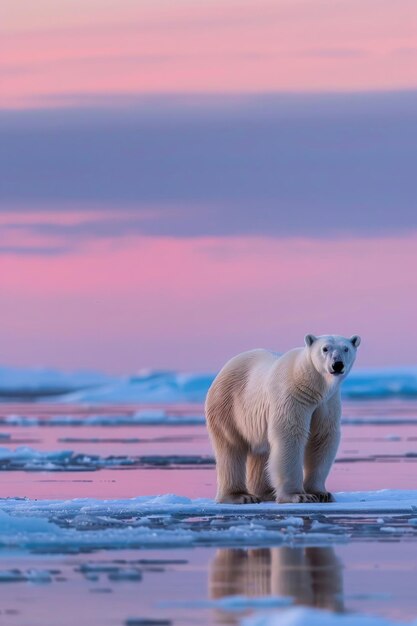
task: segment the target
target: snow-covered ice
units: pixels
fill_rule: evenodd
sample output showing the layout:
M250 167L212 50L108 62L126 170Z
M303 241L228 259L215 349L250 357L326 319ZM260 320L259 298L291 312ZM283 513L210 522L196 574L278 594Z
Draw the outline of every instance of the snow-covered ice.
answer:
M187 515L219 515L230 514L241 518L247 515L267 513L292 514L288 518L290 525L300 525L300 516L315 513L328 514L326 513L339 514L371 513L378 516L384 513L398 513L415 514L417 510L417 490L379 490L375 491L341 492L334 494L336 501L332 503L316 503L278 504L271 502L244 505L220 504L211 499L206 498L192 499L181 495L169 494L153 496L139 496L135 498L106 500L89 498L77 498L69 500L32 500L24 498L18 499L9 498L0 499L1 511L14 515L29 515L34 517L59 513L72 514L82 512L94 515L112 514L120 516L144 514L172 515L176 514Z
M25 548L30 550L71 552L107 549L147 548L206 545L226 546L269 545L306 545L317 546L348 541L349 535L343 527L335 523L317 525L314 515L359 515L378 516L382 511L397 515L414 515L417 505L417 491L380 491L336 494L336 502L325 504L287 504L263 503L255 505L220 505L209 499L192 499L171 494L153 497L141 496L133 499L109 500L86 499L54 500L4 499L0 501L0 548ZM413 532L413 525L407 525L408 532ZM381 526L388 533L391 526ZM394 532L403 533L402 528L396 528ZM213 525L209 520L221 522Z

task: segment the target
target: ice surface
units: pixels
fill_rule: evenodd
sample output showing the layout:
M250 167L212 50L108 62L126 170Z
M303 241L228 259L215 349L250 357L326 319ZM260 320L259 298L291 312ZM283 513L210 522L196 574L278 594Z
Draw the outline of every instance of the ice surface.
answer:
M182 495L168 494L153 496L139 496L135 498L106 500L87 498L78 498L70 500L58 500L0 499L1 511L11 514L38 516L61 513L72 514L81 512L93 515L119 515L127 516L156 514L161 515L203 515L210 514L215 515L232 514L238 518L253 513L259 514L263 513L290 514L287 521L291 525L300 525L300 516L312 513L371 513L375 514L392 513L406 513L411 514L417 512L417 490L387 490L373 491L343 492L335 493L336 502L324 503L277 504L273 502L246 505L220 504L209 498L191 499Z
M143 496L131 499L111 500L84 499L54 500L4 499L0 501L0 549L25 549L40 552L74 552L113 549L187 547L207 545L235 547L284 545L317 546L349 541L349 533L343 525L333 523L316 525L313 515L326 516L364 514L377 517L382 511L391 513L390 525L378 525L375 520L373 533L388 528L385 534L405 532L404 528L392 525L395 515L401 514L402 523L408 533L415 533L413 525L407 524L406 515L415 516L417 491L388 491L344 493L336 494L336 503L316 504L278 505L274 503L264 503L256 505L220 505L209 499L192 500L183 496L168 494L153 497ZM364 531L370 533L365 524Z
M404 622L400 623L382 618L356 614L344 614L332 613L321 610L308 608L296 607L266 615L254 615L241 621L242 626L405 626ZM416 626L417 622L413 622L410 626Z

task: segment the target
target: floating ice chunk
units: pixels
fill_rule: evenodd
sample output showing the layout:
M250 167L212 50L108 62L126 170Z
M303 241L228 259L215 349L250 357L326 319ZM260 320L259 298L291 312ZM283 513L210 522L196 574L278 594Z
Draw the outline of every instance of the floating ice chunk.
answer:
M50 571L44 570L38 570L34 569L26 571L24 571L17 569L13 569L11 570L6 570L0 571L0 583L6 583L13 582L11 583L22 582L30 582L36 584L43 584L47 583L52 582L53 579Z
M278 607L283 607L291 605L293 602L293 598L277 596L270 595L272 596L253 597L243 596L228 596L212 602L212 606L217 606L223 609L240 611L245 609L263 607L267 608Z
M257 596L231 595L212 600L203 600L179 602L165 602L158 605L164 608L188 608L192 609L201 608L219 608L225 611L237 612L241 612L251 608L266 608L287 607L293 604L293 598L287 597L270 595L262 596Z
M57 528L46 519L39 519L35 517L13 517L2 511L0 511L0 535L15 535L21 533L49 533Z
M291 516L279 521L277 525L285 527L289 526L296 527L300 527L304 526L304 519L300 517Z
M148 504L157 506L164 505L182 505L186 504L188 505L193 502L190 498L173 494L164 494L166 495L157 496L149 500Z
M93 454L77 453L71 450L41 451L26 447L19 447L14 450L0 447L0 470L5 471L21 470L28 471L93 471L104 468L113 468L153 466L161 466L202 465L214 465L214 458L197 455L157 455L127 456L123 455L103 457Z
M52 581L52 577L50 572L41 570L29 570L27 573L27 580L32 583L37 584L43 584L48 583Z
M122 569L120 568L116 571L108 573L108 579L112 581L140 581L142 578L142 574L139 570L132 568Z
M320 530L320 531L328 529L335 528L335 525L331 523L320 522L319 520L313 520L312 524L311 525L311 530L316 531L316 530Z
M242 626L405 626L405 624L378 617L369 616L358 614L344 614L332 613L322 610L307 608L295 607L279 612L275 612L267 615L257 614L245 619L241 622Z

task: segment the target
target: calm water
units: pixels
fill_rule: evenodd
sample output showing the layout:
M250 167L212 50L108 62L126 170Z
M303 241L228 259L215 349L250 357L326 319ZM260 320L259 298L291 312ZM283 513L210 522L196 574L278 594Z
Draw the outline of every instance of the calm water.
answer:
M417 564L417 529L402 516L382 516L377 523L367 515L345 515L336 517L315 515L304 522L337 523L346 542L327 545L285 546L238 547L227 546L166 549L106 550L90 553L58 554L34 553L29 550L0 549L0 624L23 626L69 624L89 625L156 624L236 624L249 611L230 611L207 603L232 595L259 596L291 596L296 604L328 608L334 611L361 611L406 621L417 618L416 576ZM3 463L1 477L2 497L57 498L126 498L144 495L175 493L193 498L214 496L215 475L209 443L204 426L10 426L0 425L1 445L11 450L24 445L39 451L71 450L99 461L103 466L99 470L95 460L87 471L82 465L71 471L58 465L27 471ZM346 404L344 416L354 419L378 420L378 424L344 425L342 443L328 485L334 491L390 489L417 489L417 402L395 402ZM0 405L0 416L13 414L43 416L80 411L75 408ZM223 516L210 520L191 517L174 521L184 527L223 523ZM31 570L48 572L47 580L34 583L29 580ZM383 522L399 532L385 533L378 530ZM273 524L280 514L277 506L277 514L265 521ZM167 524L164 519L155 519L155 525ZM107 408L109 414L119 413L113 408ZM8 581L5 572L15 572Z

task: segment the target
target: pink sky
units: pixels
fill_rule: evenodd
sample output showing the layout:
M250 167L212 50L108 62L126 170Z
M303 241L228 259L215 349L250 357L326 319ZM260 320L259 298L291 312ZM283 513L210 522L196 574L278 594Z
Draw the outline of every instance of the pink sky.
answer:
M50 365L64 368L91 367L113 372L128 372L143 367L215 370L235 352L259 346L282 350L301 344L305 333L363 334L360 365L416 364L414 338L417 315L417 233L407 230L407 217L413 213L411 158L402 161L389 95L378 111L388 112L388 132L369 116L368 100L359 114L356 102L337 100L310 117L309 100L304 100L304 131L293 122L279 162L289 168L288 185L279 183L275 196L273 159L256 167L267 175L256 179L249 205L244 206L246 185L239 197L224 182L239 187L240 152L248 148L245 124L256 130L263 121L262 105L252 110L230 153L226 133L220 170L209 169L219 144L211 142L210 121L204 135L191 118L187 138L175 153L181 166L169 170L173 143L165 143L165 127L153 136L156 147L150 158L157 183L137 182L122 154L126 135L110 135L117 144L115 160L100 160L100 146L108 150L106 125L95 138L94 150L84 136L83 120L75 136L54 134L57 128L75 123L70 117L53 118L47 134L39 139L38 118L31 117L28 108L74 106L94 98L94 106L112 106L119 96L197 94L203 104L209 94L292 92L358 92L417 90L417 2L413 0L132 0L4 0L0 9L0 108L7 135L6 192L0 199L0 363L15 365ZM180 229L165 229L164 213L157 223L160 230L143 235L100 233L90 237L53 230L56 225L71 227L89 219L114 219L125 210L123 199L146 222L145 202L168 181L178 196L161 198L183 214ZM270 236L251 236L250 229L233 231L234 223L255 213L258 192L262 232L268 233L268 210L309 217L309 199L317 206L308 230L280 232L277 219ZM397 202L405 217L394 233L391 220L380 219L372 191L378 189L388 215ZM195 185L191 163L199 148L191 142L197 131L212 151L201 160L203 175ZM344 108L350 111L327 136L322 122ZM408 109L402 120L403 154L410 155L407 121L412 115ZM175 188L184 172L199 201ZM327 232L321 237L314 224L323 200ZM308 198L298 193L297 174L302 160ZM117 190L102 212L103 180ZM327 180L333 162L346 154L350 138L348 168L342 158L333 180ZM187 231L189 211L195 209L202 229ZM287 128L278 111L272 146ZM348 234L343 219L353 208L355 229ZM20 109L24 118L15 117L10 131L6 109ZM359 202L348 192L333 209L333 196L355 188ZM114 128L124 121L123 109L115 107ZM349 186L351 178L367 182L367 190ZM161 167L158 150L163 151L165 179L157 180ZM221 232L221 211L229 210L227 226ZM157 199L148 211L154 217L159 209ZM40 182L30 160L43 172ZM244 184L252 176L243 168ZM332 226L343 224L333 237ZM131 191L123 196L128 178ZM367 145L359 145L365 131ZM26 188L39 196L25 195Z
M62 367L99 367L110 372L129 372L145 366L190 369L215 369L236 352L254 347L265 347L282 350L301 344L306 332L320 333L362 334L364 339L359 362L362 366L415 363L415 344L403 337L415 337L417 275L409 270L417 264L417 240L415 236L380 239L345 239L327 240L250 238L129 238L115 242L92 243L71 254L53 257L3 256L0 280L2 319L0 335L2 362L19 365L46 364Z
M91 94L114 95L127 93L230 92L409 89L417 87L417 3L413 0L340 0L336 2L300 0L230 0L226 2L217 0L158 0L134 2L130 0L100 2L75 0L52 1L6 0L2 5L0 70L3 107L40 105L52 95L57 103L60 97Z

